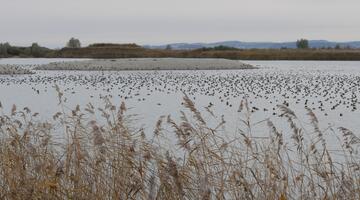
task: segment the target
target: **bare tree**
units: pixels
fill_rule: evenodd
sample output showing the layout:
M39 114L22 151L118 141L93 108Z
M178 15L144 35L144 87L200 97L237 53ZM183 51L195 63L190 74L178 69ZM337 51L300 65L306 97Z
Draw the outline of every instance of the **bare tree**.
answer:
M81 46L80 40L75 38L71 38L68 42L66 46L66 47L71 48L80 48Z
M37 43L33 43L31 47L30 46L31 54L32 56L36 57L40 57L41 55L41 48Z
M10 46L9 43L4 43L6 44L1 43L0 46L0 56L7 56L8 52L8 47Z
M166 47L166 50L172 50L172 47L169 43Z
M306 39L299 39L301 40L297 40L296 44L297 48L302 49L308 49L309 47L309 41Z

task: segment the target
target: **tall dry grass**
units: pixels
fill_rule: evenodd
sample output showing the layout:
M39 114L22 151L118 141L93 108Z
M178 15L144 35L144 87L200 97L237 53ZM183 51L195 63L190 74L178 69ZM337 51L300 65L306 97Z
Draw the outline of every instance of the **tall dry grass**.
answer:
M194 103L185 94L184 103L187 112L181 112L181 119L178 123L169 116L160 116L152 136L145 136L143 129L138 129L127 113L127 108L123 102L119 108L115 106L107 99L103 108L97 109L89 103L83 110L78 106L69 112L63 104L61 91L57 88L62 111L54 114L52 121L42 121L29 108L19 109L14 106L9 114L1 113L0 120L0 199L182 199L356 199L360 198L360 181L358 149L360 140L354 133L345 128L336 129L332 127L322 130L314 113L308 109L308 117L311 123L311 130L306 130L295 113L285 106L279 106L282 118L287 121L290 132L283 133L278 131L273 122L268 119L264 120L268 128L268 137L256 138L252 127L257 125L251 119L251 112L246 101L242 101L239 108L240 121L241 127L231 140L222 134L222 127L226 125L224 118L219 118L219 124L213 127L207 122L207 118L196 107ZM325 135L331 133L341 133L338 152L328 149ZM166 138L175 136L177 145L170 148L165 147ZM216 117L208 106L207 111L212 117ZM285 135L291 134L291 140L286 140ZM341 154L341 159L333 158Z

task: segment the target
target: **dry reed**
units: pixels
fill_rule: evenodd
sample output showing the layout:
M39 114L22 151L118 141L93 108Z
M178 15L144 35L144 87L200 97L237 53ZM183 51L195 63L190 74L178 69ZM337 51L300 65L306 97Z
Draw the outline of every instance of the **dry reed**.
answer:
M147 138L142 129L134 129L123 102L118 109L107 99L104 107L97 111L90 103L84 110L78 106L69 112L64 110L53 115L53 122L43 122L28 108L20 110L14 105L9 116L2 112L0 119L0 199L177 199L351 199L360 199L360 160L357 152L360 140L355 134L346 128L330 129L334 133L341 133L340 158L335 158L335 152L328 150L324 135L331 133L321 130L314 112L307 110L313 130L306 130L301 124L294 112L285 106L279 106L282 118L287 121L292 133L284 133L278 131L273 122L268 119L264 121L268 128L269 136L261 139L253 138L251 116L246 100L242 101L239 110L239 115L243 116L241 122L247 126L231 139L223 137L218 127L227 124L223 119L215 128L210 127L193 102L186 95L183 102L188 112L182 112L181 122L176 122L169 116L161 116L156 126L153 139ZM173 132L178 145L168 149L163 145L166 126ZM283 136L291 134L294 145ZM62 94L58 87L59 101L62 106ZM99 112L104 120L95 120ZM58 139L58 135L63 135L62 140ZM208 106L207 111L213 113Z

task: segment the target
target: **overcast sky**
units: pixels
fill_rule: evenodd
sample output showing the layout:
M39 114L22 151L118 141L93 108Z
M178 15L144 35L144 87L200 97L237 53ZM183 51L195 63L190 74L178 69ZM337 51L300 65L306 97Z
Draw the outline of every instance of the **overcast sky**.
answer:
M360 0L0 0L0 42L8 41L12 44L21 45L29 45L33 42L37 42L41 45L52 47L62 47L70 37L79 38L84 45L95 42L135 42L141 44L161 44L179 42L210 42L230 40L251 41L293 41L299 38L318 39L324 39L338 41L345 41L360 40Z

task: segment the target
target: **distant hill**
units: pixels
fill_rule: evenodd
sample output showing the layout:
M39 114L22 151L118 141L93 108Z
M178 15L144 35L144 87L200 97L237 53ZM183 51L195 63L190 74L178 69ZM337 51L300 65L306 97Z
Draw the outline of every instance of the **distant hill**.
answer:
M176 43L163 45L145 45L144 48L157 49L165 49L169 45L170 45L172 49L177 50L190 50L202 48L212 48L218 46L226 46L241 49L276 49L287 48L291 49L296 48L296 41L290 42L252 42L230 41L223 41L225 42L205 43ZM327 47L333 48L339 45L343 48L347 47L354 48L360 48L360 41L342 42L335 42L323 40L309 40L309 44L311 48L329 48Z

